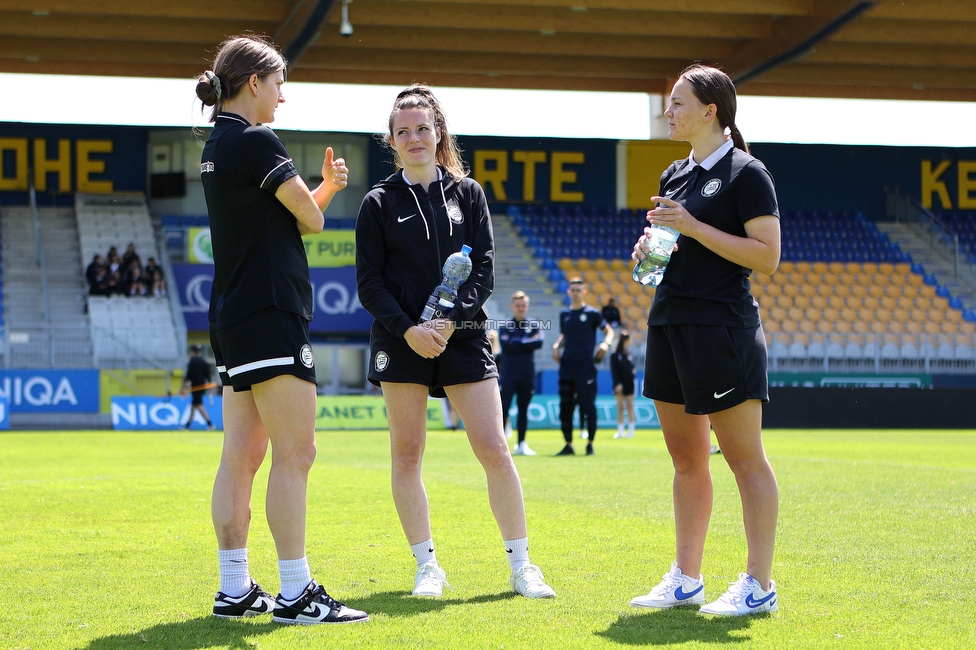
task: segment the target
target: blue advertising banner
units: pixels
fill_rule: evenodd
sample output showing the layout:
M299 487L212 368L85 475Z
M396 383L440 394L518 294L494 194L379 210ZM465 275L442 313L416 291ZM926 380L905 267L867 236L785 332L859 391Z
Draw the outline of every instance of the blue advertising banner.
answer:
M560 406L560 399L558 395L535 395L532 399L528 414L529 427L537 429L559 429L561 425L559 416ZM660 428L660 424L653 401L638 395L634 400L634 411L637 428ZM597 423L599 428L607 429L616 427L617 422L616 411L616 399L609 397L599 397L596 399ZM509 412L510 421L514 423L517 416L517 408L514 404ZM574 414L574 429L580 429L579 412L577 408Z
M310 268L310 275L313 287L314 317L309 329L313 333L367 333L373 320L360 303L356 287L355 266L331 268ZM209 328L208 315L213 276L213 265L174 264L173 271L188 329L204 331Z
M0 370L0 398L8 401L10 411L15 413L22 412L76 412L93 413L99 411L99 397L100 391L99 372L95 370L27 370Z
M9 404L9 400L5 397L0 397L0 430L10 430Z
M124 430L173 430L182 428L190 415L191 397L174 396L169 398L149 397L113 397L111 405L111 417L113 429ZM222 413L222 396L206 395L202 402L217 430L223 430ZM199 413L194 413L194 420L191 426L192 430L207 429L206 423Z

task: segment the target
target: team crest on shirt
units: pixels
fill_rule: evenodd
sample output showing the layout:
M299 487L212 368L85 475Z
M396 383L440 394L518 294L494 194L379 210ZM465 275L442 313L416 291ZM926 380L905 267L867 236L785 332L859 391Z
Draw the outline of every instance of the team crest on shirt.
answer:
M455 224L461 224L463 221L463 214L458 205L451 205L447 206L447 213L451 221Z
M304 344L301 349L299 355L300 360L303 365L308 368L312 368L314 365L314 358L312 350L310 344Z
M717 179L712 179L706 182L701 191L702 196L706 197L710 197L716 194L720 190L722 185L722 180L715 178Z
M585 322L587 319L587 317L585 313L580 315L580 320L581 322Z
M213 161L207 161L200 164L201 173L213 172L215 167Z
M382 372L388 367L390 359L388 353L381 351L376 354L374 361L374 366L377 372Z

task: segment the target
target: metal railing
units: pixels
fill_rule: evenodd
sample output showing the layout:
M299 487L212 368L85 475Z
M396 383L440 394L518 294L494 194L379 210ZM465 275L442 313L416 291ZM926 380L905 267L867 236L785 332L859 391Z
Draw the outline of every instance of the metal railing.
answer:
M887 216L896 222L908 225L928 243L930 247L950 263L955 277L972 275L962 256L959 235L934 213L919 204L906 192L899 187L885 188Z

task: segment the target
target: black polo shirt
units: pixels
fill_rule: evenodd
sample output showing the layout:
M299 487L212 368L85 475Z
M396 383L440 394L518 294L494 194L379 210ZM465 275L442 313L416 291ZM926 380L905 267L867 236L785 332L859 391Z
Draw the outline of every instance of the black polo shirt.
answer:
M274 195L280 185L298 173L290 157L275 133L265 126L253 126L237 114L220 113L203 150L201 174L210 220L211 238L215 268L209 316L211 329L223 329L260 310L271 307L312 319L312 293L306 254L295 217Z
M682 235L657 289L648 320L648 325L681 324L708 324L735 327L754 327L759 324L758 305L750 294L750 270L715 254L696 240ZM769 172L759 160L734 147L713 163L707 158L703 165L694 165L690 158L674 162L662 176L659 194L681 203L695 218L720 230L741 237L746 237L744 224L754 218L767 215L780 216L773 180Z

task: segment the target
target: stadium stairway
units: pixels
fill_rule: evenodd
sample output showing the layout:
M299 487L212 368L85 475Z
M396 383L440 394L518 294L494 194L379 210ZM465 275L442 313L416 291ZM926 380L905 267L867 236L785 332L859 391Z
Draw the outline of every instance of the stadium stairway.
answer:
M517 291L524 291L530 298L529 318L544 322L549 321L552 328L545 332L546 340L551 343L558 335L558 316L563 307L564 294L557 294L553 285L547 281L545 272L534 257L532 249L528 247L506 214L492 214L495 250L495 282L493 294L488 304L490 318L503 320L511 317L509 303L511 295ZM538 369L557 368L549 354L538 354L536 358Z
M939 285L947 288L954 297L958 297L967 309L976 309L976 285L961 278L956 279L953 263L929 243L926 238L917 233L912 227L904 223L888 222L877 222L878 229L886 234L892 242L911 255L913 262L921 264L927 274L933 274L937 279ZM963 259L962 263L973 269L971 264Z
M3 283L6 328L11 334L10 367L52 367L61 368L90 367L92 343L85 313L85 294L84 271L80 255L76 222L72 208L39 208L38 212L47 274L51 325L56 331L50 350L43 300L43 285L30 207L8 206L3 209L2 230L4 270Z

